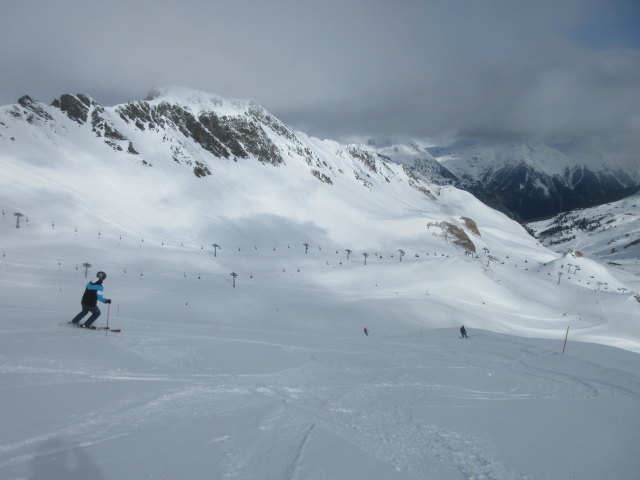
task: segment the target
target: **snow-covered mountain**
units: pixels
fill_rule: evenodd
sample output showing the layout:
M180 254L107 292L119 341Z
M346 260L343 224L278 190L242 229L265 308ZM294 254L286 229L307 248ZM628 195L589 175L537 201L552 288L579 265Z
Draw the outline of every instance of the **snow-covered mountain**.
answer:
M457 150L432 150L441 162L460 179L470 191L482 190L497 195L508 209L515 212L523 219L529 219L546 216L579 207L599 204L615 195L622 196L629 194L628 189L640 184L639 172L627 172L622 168L603 161L588 163L543 144L510 144L487 147L472 146Z
M374 148L313 138L291 129L256 104L183 89L159 89L146 100L105 108L85 95L63 95L48 106L28 97L0 109L0 386L0 477L9 479L272 478L311 479L629 478L637 471L640 328L637 276L578 252L556 252L531 237L521 225L453 186L433 184ZM121 328L123 333L105 333L67 327L66 322L77 313L84 286L100 270L107 272L104 295L113 300L95 324ZM472 338L458 339L458 329L464 323Z
M613 165L601 155L584 156L565 153L551 146L539 143L531 144L503 144L484 146L462 141L446 147L428 146L415 142L408 146L396 145L379 149L394 160L412 167L419 175L441 184L452 184L470 192L486 203L520 220L531 220L586 206L592 206L622 198L640 189L640 162L635 170Z
M389 161L386 155L369 147L319 140L292 130L254 102L231 100L192 90L169 88L156 91L145 100L104 108L85 95L63 95L48 106L26 97L0 111L2 186L0 198L5 218L20 212L30 232L48 233L42 256L56 250L50 231L98 232L102 239L108 230L119 237L160 247L170 244L190 245L202 252L211 250L211 244L235 245L239 251L287 245L287 250L304 247L334 250L333 259L326 259L327 270L342 267L342 252L350 250L349 260L366 261L373 269L377 263L408 263L408 256L419 271L421 263L434 258L435 252L482 278L467 295L485 305L484 295L495 296L496 288L512 290L487 269L527 261L537 274L557 261L560 270L563 257L538 243L517 223L455 187L436 185L418 177L412 168ZM408 278L406 283L421 292L465 289L468 281L453 268L439 281L439 287L424 288L434 279L428 275ZM90 241L82 250L124 269L129 260ZM512 320L491 321L499 331L513 331ZM192 259L180 270L199 271L201 259ZM592 281L575 277L573 281L588 290L597 288ZM602 272L608 285L621 286L619 281ZM33 234L34 246L44 239ZM251 275L245 260L244 275ZM66 250L66 238L59 247ZM419 307L412 315L421 316Z
M621 200L590 208L572 210L543 221L529 223L527 226L542 243L551 248L561 251L580 251L591 258L595 258L604 263L640 273L640 267L638 263L640 258L640 192Z

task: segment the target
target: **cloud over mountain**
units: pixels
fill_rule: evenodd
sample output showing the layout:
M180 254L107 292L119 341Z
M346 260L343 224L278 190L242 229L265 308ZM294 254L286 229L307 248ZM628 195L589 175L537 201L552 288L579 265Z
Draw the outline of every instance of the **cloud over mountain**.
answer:
M204 2L111 2L104 4L71 0L61 6L42 1L4 3L0 24L0 40L6 46L0 57L4 69L0 103L9 104L26 92L46 103L66 91L88 92L102 104L114 104L141 97L149 88L161 84L185 85L230 97L255 98L289 124L317 136L338 138L350 135L430 137L450 132L484 141L541 139L581 145L587 150L594 140L610 155L637 162L640 95L637 87L640 76L640 41L632 21L640 12L636 2L585 0L566 2L451 2L329 1L320 3L283 1Z

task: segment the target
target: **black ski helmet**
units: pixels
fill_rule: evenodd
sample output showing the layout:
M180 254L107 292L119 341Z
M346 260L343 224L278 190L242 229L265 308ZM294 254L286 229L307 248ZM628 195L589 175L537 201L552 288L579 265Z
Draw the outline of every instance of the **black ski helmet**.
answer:
M105 272L101 271L98 271L96 275L99 280L103 280L106 279L107 276Z

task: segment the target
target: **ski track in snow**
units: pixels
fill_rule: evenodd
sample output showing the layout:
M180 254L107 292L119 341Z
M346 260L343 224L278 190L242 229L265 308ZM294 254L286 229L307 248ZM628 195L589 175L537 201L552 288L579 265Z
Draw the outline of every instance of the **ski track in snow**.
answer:
M428 423L415 412L446 405L449 409L478 412L498 404L577 398L581 401L626 397L638 406L639 382L624 386L616 382L602 382L603 375L592 380L557 362L573 360L520 340L511 346L500 343L483 344L482 337L475 336L476 351L452 349L455 343L434 341L422 345L409 337L402 351L398 339L337 340L344 348L322 348L315 338L311 346L303 346L310 338L299 336L300 344L288 344L288 349L302 355L299 365L259 374L202 374L204 357L186 355L175 347L176 338L158 335L153 340L133 333L131 338L122 336L106 339L114 345L137 344L144 358L156 359L155 348L172 344L176 372L152 374L134 370L104 370L90 363L72 369L64 364L34 359L27 366L2 356L0 373L31 379L30 388L42 389L61 384L80 390L96 383L111 385L149 385L97 411L69 412L66 426L0 445L0 471L11 472L44 457L55 456L71 449L102 449L104 445L114 445L132 435L147 435L199 421L207 421L254 409L264 412L255 428L255 451L265 450L268 437L289 439L275 446L289 457L281 465L281 478L292 479L305 478L307 455L315 455L306 448L315 436L331 435L409 478L423 478L425 472L439 465L456 471L460 478L470 480L535 478L506 466L490 440L470 431ZM241 438L220 432L209 439L207 446L224 448L224 459L218 466L221 478L248 478L255 474L254 457L234 446ZM486 388L494 377L507 375L522 379L512 386L506 379L491 389ZM457 377L473 379L478 387L457 382ZM61 446L51 442L59 438L74 439ZM35 447L49 442L52 447L33 453ZM287 347L283 342L264 341L258 343ZM223 337L215 336L208 340L223 343ZM157 344L145 354L144 345ZM242 340L230 338L227 343L232 345ZM597 372L598 364L585 364ZM31 339L38 335L21 330ZM20 390L19 384L7 388ZM541 391L529 387L538 385Z
M304 449L305 445L315 426L315 424L311 424L306 431L303 432L300 442L295 451L294 457L285 472L284 478L288 480L293 480L296 476L296 472L300 458Z

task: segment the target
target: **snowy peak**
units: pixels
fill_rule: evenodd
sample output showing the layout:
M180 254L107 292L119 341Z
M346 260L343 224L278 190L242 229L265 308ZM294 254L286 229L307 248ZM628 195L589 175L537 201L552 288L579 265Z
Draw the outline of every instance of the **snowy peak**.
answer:
M88 95L82 94L71 95L69 94L64 94L53 101L51 105L59 109L67 115L71 119L80 124L88 123L90 109L93 109L99 105Z
M92 132L92 136L116 151L133 155L140 164L151 166L158 157L158 144L164 144L167 155L160 155L191 167L197 176L211 175L213 159L226 159L235 160L253 158L264 164L278 165L284 163L284 155L287 150L293 150L305 156L304 147L289 128L252 101L226 100L218 96L190 90L172 87L155 91L144 101L135 101L113 107L103 107L86 94L64 94L54 100L50 106L34 101L30 96L22 97L16 105L6 107L5 112L14 119L41 126L48 124L57 125L56 132L64 138L70 130L77 133L73 125L84 127L81 131L88 133L86 127ZM74 123L69 124L63 120L59 113ZM11 122L3 122L8 130Z
M471 180L485 176L490 172L496 172L502 169L516 165L521 167L525 166L550 176L557 175L562 175L564 171L576 165L576 161L563 153L543 144L537 143L533 144L513 144L489 146L461 146L455 145L449 148L434 148L428 149L438 160L458 177Z
M405 144L393 144L385 146L380 146L370 145L369 147L381 157L387 160L403 165L419 177L437 185L455 185L459 182L456 176L430 154L426 146L422 145L418 141Z
M157 100L150 102L142 101L129 103L115 108L115 112L129 127L133 127L138 132L157 132L164 131L175 144L173 159L180 162L180 156L186 156L180 146L186 140L193 142L205 151L217 158L234 159L245 159L252 155L261 162L276 165L284 161L280 152L272 140L267 129L293 136L289 130L259 108L250 109L244 112L234 110L232 116L230 110L223 108L222 113L215 110L200 110L204 105L200 103L187 106Z
M537 143L482 146L465 142L461 142L445 147L426 147L425 150L455 178L454 185L471 192L487 204L521 220L529 220L552 215L572 209L595 205L621 198L633 192L632 188L640 183L635 173L604 161L598 156L588 159L581 155L572 155L548 145Z
M82 94L63 94L48 106L24 96L17 105L6 107L5 114L13 120L2 123L7 130L19 131L26 127L25 122L34 130L30 133L41 137L44 149L61 140L73 143L76 149L102 150L105 146L143 166L151 167L171 161L189 168L197 178L215 175L216 170L226 169L229 162L256 161L260 164L279 167L289 164L325 185L333 186L336 181L370 189L396 182L404 183L425 195L434 197L430 184L392 162L385 156L368 147L360 145L344 145L331 141L321 141L294 131L253 101L223 99L219 96L193 90L174 87L164 87L153 91L144 100L104 108L89 96ZM20 135L5 133L15 140Z
M143 100L152 105L157 105L161 103L168 103L174 105L179 105L197 115L203 112L208 112L215 111L218 115L235 116L246 114L250 110L260 110L266 113L265 109L252 100L228 99L215 94L182 87L170 86L165 86L152 89Z
M602 162L590 162L567 154L547 145L536 143L534 144L515 144L488 146L468 146L445 148L432 148L428 149L446 168L463 181L473 183L480 181L484 183L495 182L497 178L507 176L509 171L517 170L530 172L542 180L537 184L533 183L534 188L547 189L552 179L570 188L576 187L583 181L585 176L598 177L609 184L607 188L628 188L637 182L631 173L626 173L620 166L612 166Z

